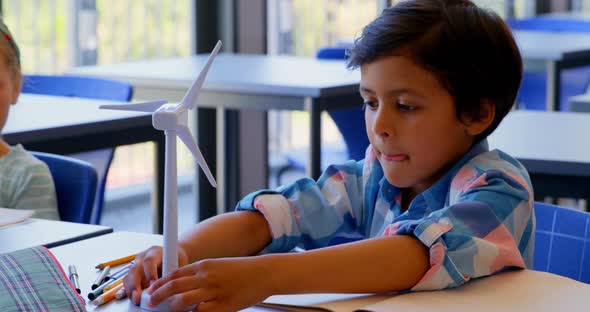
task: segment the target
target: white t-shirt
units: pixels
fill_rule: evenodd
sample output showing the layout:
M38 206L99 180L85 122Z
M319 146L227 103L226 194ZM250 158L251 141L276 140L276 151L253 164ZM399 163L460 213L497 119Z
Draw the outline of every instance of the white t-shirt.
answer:
M59 215L55 187L51 174L45 163L39 160L29 153L20 144L12 147L10 152L0 158L0 207L6 208L35 210L34 217L38 218L60 220Z

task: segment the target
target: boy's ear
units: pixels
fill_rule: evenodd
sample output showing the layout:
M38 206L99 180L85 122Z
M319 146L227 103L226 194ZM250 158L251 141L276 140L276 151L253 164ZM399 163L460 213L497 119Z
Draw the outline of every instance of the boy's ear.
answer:
M466 130L465 128L466 133L472 136L478 135L485 131L491 124L494 120L496 107L492 101L485 98L481 100L479 116L477 117L471 116L467 116L464 118L465 122Z
M11 104L16 104L21 91L22 85L22 76L19 71L19 73L16 75L13 87L14 88L11 100Z

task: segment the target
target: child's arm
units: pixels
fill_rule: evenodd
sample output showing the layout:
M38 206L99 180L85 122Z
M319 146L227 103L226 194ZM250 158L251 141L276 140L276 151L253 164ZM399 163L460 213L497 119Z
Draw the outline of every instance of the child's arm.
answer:
M256 253L269 243L271 238L267 222L259 212L241 211L228 213L216 216L198 224L182 237L179 242L179 265L183 266L203 259L225 257L249 256ZM157 280L159 276L158 271L162 263L162 247L155 246L137 255L133 266L124 281L127 295L135 304L139 304L141 291L146 288L152 282Z
M429 258L428 249L414 237L403 235L371 239L329 247L293 254L274 254L268 256L269 265L274 268L272 276L273 294L303 293L333 292L344 293L378 293L405 290L410 288L418 282L429 268Z
M254 255L264 248L270 242L271 237L268 225L264 217L259 212L245 211L238 211L224 214L211 218L200 223L182 237L179 243L182 249L186 251L189 263L208 258L234 257Z
M463 167L456 175L451 184L450 204L420 220L410 220L400 221L390 225L384 235L403 234L416 236L430 251L431 268L412 290L432 290L456 287L472 279L494 274L510 268L528 268L532 266L535 228L532 187L525 169L515 161L511 162L506 161L498 163L498 159L511 159L506 155L498 151L475 159Z
M155 282L148 291L152 293L152 304L156 305L166 298L172 298L171 307L175 310L185 310L189 305L199 304L199 311L235 311L255 304L274 294L293 293L341 292L362 293L387 292L408 289L418 282L429 268L428 250L416 239L410 236L390 236L334 246L300 253L274 254L254 257L210 259L197 262L183 267L174 273Z

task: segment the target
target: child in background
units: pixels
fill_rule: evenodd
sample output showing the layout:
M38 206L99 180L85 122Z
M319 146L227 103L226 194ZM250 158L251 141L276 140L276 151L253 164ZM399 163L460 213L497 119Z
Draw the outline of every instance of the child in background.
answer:
M45 164L30 154L20 145L10 147L0 136L0 207L6 208L35 210L34 217L59 220L55 189L51 174ZM4 126L8 117L10 105L16 104L20 93L22 80L19 50L6 25L0 20L0 131Z
M348 67L361 69L360 93L364 101L367 134L371 143L363 161L330 166L317 181L303 179L274 190L260 190L239 201L236 211L211 218L197 225L180 240L179 259L181 267L169 276L157 279L162 260L161 247L153 247L140 254L125 281L125 289L133 302L138 305L142 289L148 288L153 306L171 296L174 310L198 303L198 311L234 311L257 303L274 294L316 293L320 292L373 293L409 290L413 291L445 289L462 285L471 279L490 275L507 269L532 267L535 224L533 210L533 191L528 173L518 161L499 150L489 150L486 137L494 131L513 105L522 78L522 60L510 30L497 14L478 7L468 0L407 0L387 9L365 28L349 52ZM298 253L287 253L298 245L308 250Z

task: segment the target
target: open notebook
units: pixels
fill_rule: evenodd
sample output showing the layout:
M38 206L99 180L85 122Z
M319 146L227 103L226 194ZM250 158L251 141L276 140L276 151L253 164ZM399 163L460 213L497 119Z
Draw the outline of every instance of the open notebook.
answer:
M528 270L521 270L507 272L489 277L474 280L458 288L440 291L418 292L395 295L385 295L379 296L331 294L297 295L270 296L261 306L286 311L366 311L375 312L408 311L420 312L424 311L481 312L495 311L510 312L539 311L543 312L568 311L590 311L590 285L578 282L571 279L548 273Z
M77 293L54 256L44 247L39 246L3 254L0 254L0 311L45 311L49 312L86 311L84 301Z

